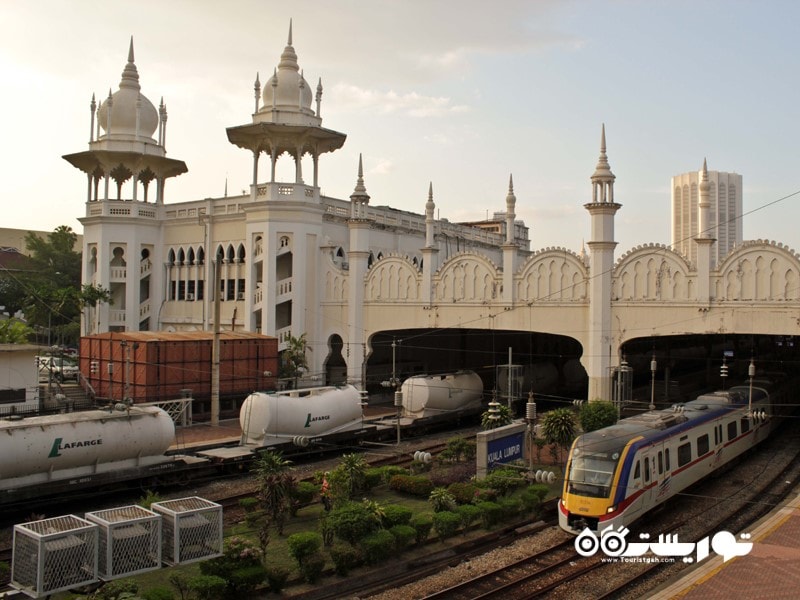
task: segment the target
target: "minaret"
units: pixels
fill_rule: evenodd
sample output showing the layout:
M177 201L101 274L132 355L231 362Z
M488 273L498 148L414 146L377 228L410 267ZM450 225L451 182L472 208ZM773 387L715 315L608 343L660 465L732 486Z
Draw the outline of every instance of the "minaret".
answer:
M711 207L710 196L710 184L708 176L707 162L704 157L704 163L699 175L698 233L694 240L697 245L697 300L701 302L708 302L710 298L710 274L712 257L711 252L712 246L716 240L713 236L713 232L710 223L710 211Z
M513 279L516 268L517 247L514 241L515 237L514 235L515 209L516 199L513 188L513 176L510 174L508 192L506 198L506 238L505 243L502 247L503 257L503 301L508 304L513 303L514 293Z
M428 197L425 205L426 223L426 241L425 246L421 250L423 258L422 273L422 300L429 305L433 303L433 290L432 279L438 268L438 256L439 250L435 245L435 233L434 228L435 222L434 218L435 204L433 199L432 182L429 184Z
M363 365L365 342L363 321L364 281L368 268L371 223L366 217L366 207L370 198L364 184L362 158L359 154L358 175L356 185L350 197L352 203L351 218L348 222L349 232L349 249L348 253L349 269L348 325L348 338L352 349L361 349L361 351L351 350L350 355L347 359L348 383L363 387Z
M588 400L598 399L611 400L610 387L610 368L618 359L612 328L611 294L614 251L617 243L614 239L614 218L621 205L614 201L614 185L615 177L611 170L607 159L605 129L603 124L601 136L600 156L594 173L591 177L592 187L592 201L584 206L590 214L591 230L591 239L588 243L590 254L589 279L589 295L590 299L588 347L584 351L584 362L589 378Z
M322 154L334 151L342 147L346 138L344 134L322 127L321 110L322 86L320 77L316 90L308 84L300 67L297 54L293 46L293 32L290 20L287 42L273 75L261 87L261 101L256 100L256 110L249 124L226 128L229 142L252 152L253 161L251 194L254 199L278 201L297 201L311 203L319 203L319 158ZM286 152L295 162L295 181L280 183L275 181L277 159ZM270 160L270 181L265 185L258 180L258 161L263 152ZM309 154L313 162L312 186L304 185L302 169L302 156Z
M93 95L91 106L89 150L62 157L88 177L85 217L80 219L84 229L83 242L84 270L82 276L82 284L101 286L111 292L113 305L104 304L83 314L82 334L106 332L112 330L154 330L159 328L157 308L166 297L161 277L150 277L152 266L162 264L160 209L164 202L164 187L167 179L188 171L184 161L167 158L165 146L166 107L162 100L159 110L142 94L138 70L135 61L132 37L118 90L112 93L98 107Z

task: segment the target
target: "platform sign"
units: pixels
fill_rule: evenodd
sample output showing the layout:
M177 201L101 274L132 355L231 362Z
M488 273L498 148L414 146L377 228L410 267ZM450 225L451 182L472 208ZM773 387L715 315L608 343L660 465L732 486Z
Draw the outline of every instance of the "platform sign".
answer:
M487 465L490 470L500 464L505 464L523 458L523 433L517 433L509 436L493 440L488 443L487 454Z
M525 441L526 423L513 423L510 425L480 432L476 436L477 451L476 456L476 474L479 479L484 477L492 468L518 460L524 459L526 455Z

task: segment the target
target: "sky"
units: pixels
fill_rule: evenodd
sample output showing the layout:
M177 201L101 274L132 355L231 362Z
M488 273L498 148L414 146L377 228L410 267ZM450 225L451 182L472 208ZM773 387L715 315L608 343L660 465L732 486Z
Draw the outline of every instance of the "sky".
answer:
M65 224L80 233L86 198L86 177L61 157L88 149L90 100L117 90L132 36L142 92L157 107L162 97L168 109L166 148L170 158L186 161L189 171L166 184L166 203L222 196L250 188L252 155L228 142L225 129L251 122L255 73L265 82L279 62L293 20L293 44L306 79L314 86L322 78L322 126L348 134L344 148L320 158L320 186L324 195L347 199L355 187L359 154L363 155L365 183L372 202L422 214L431 183L439 217L454 221L474 221L504 210L509 178L513 174L517 216L530 228L531 250L560 246L578 252L591 233L585 204L591 200L590 179L598 160L601 128L605 123L609 164L615 175L617 257L643 243L670 244L670 177L707 167L743 175L744 239L769 239L799 250L800 132L798 101L800 62L800 3L792 1L680 0L504 0L490 3L483 0L171 0L108 1L79 0L0 0L1 125L2 227L48 231ZM269 175L268 160L261 158L260 180Z

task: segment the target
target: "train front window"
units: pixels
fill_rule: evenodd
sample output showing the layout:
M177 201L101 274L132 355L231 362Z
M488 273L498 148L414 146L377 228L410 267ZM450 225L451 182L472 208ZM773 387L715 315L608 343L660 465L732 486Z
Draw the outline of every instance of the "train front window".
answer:
M603 498L609 497L614 474L619 456L617 453L610 454L602 453L588 453L574 452L569 471L569 492L577 495L590 497Z

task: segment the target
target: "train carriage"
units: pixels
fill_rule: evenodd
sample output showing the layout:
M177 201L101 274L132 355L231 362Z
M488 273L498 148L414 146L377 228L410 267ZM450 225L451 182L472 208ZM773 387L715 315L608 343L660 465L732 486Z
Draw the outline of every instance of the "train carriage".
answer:
M624 419L609 427L581 435L573 442L568 459L562 495L558 507L560 528L576 534L586 528L595 531L629 525L676 494L704 478L768 437L784 407L769 392L769 384L760 381L758 385L741 386L700 396L695 400L664 410L654 410Z

